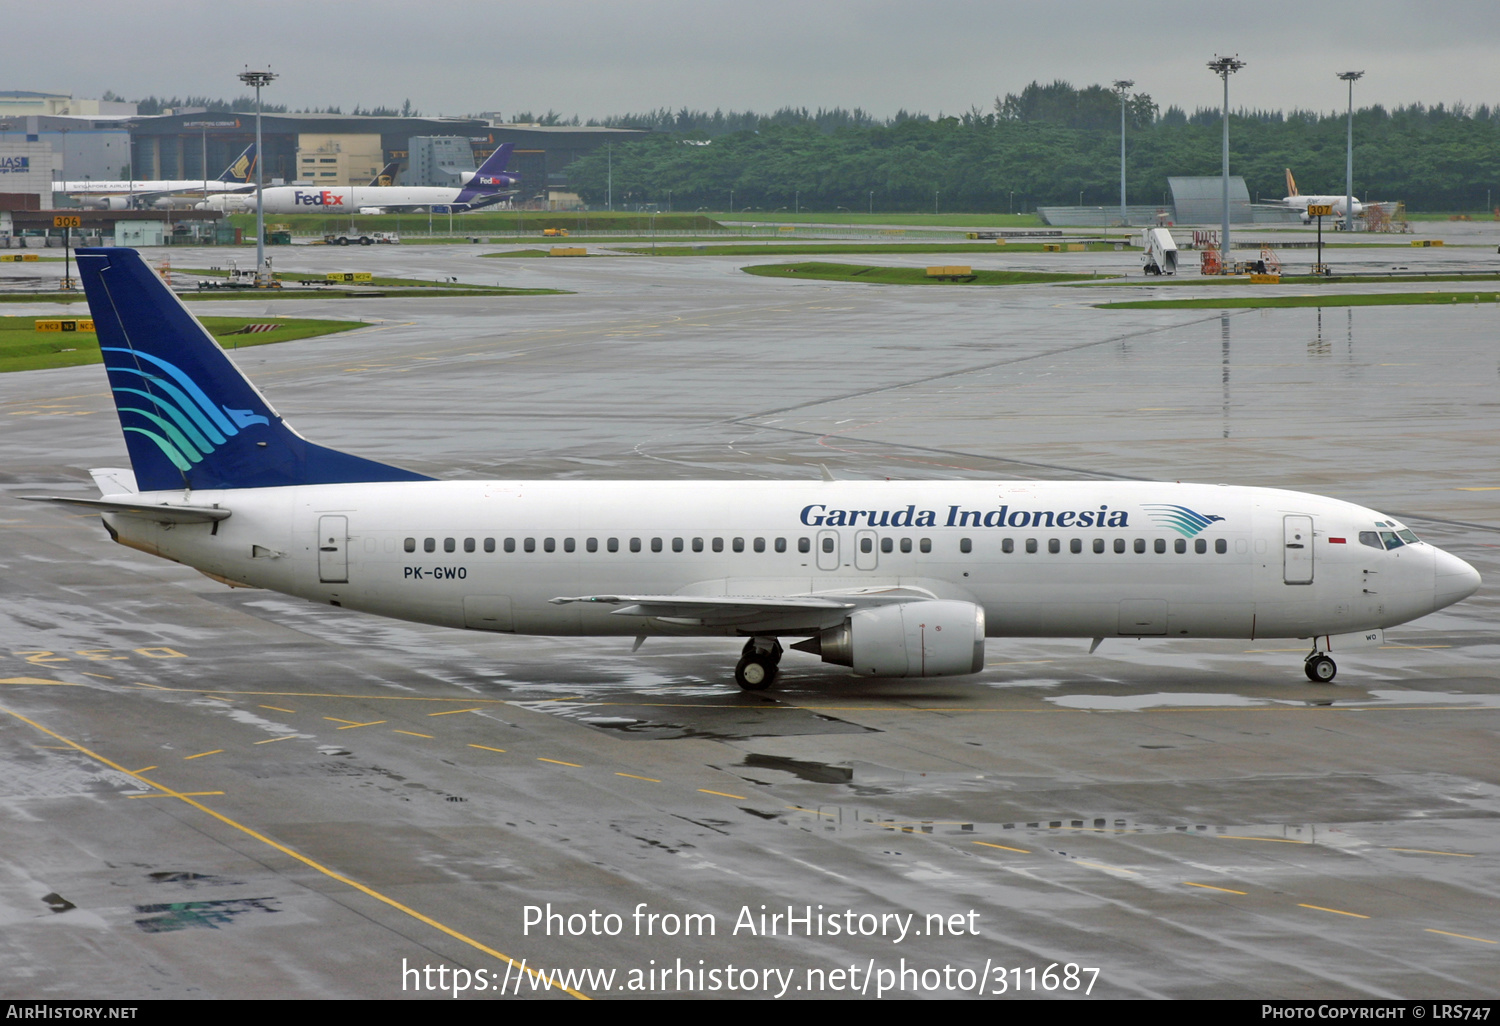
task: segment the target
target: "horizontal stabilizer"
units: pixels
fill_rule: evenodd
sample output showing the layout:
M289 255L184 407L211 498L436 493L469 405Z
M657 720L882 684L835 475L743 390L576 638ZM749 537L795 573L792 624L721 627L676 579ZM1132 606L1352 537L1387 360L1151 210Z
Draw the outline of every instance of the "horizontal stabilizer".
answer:
M89 499L49 496L18 496L25 500L74 506L102 513L114 513L144 518L163 523L206 523L224 520L231 516L231 510L215 506L200 506L164 503L160 504L104 499Z

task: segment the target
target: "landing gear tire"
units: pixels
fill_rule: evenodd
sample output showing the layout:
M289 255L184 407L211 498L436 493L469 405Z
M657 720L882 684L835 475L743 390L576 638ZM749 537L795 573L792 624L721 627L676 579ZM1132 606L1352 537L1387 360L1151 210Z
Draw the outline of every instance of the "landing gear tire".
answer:
M1321 684L1331 683L1336 676L1337 668L1334 660L1326 655L1316 655L1307 659L1305 663L1305 673L1310 681Z
M763 691L769 689L777 674L777 663L768 656L756 654L743 657L737 664L735 670L735 680L741 689L747 691Z

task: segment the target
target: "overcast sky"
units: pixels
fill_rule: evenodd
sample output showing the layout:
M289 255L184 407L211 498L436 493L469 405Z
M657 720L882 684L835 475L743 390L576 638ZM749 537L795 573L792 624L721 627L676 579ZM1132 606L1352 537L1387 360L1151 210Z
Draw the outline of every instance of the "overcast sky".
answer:
M1037 80L1065 79L1079 86L1127 77L1162 106L1217 106L1222 86L1204 64L1216 54L1238 54L1248 65L1231 80L1232 107L1342 109L1347 97L1337 71L1365 70L1355 89L1355 104L1500 103L1500 3L1495 0L1320 0L1217 3L1206 0L1057 0L1029 3L988 0L544 0L524 5L466 0L419 3L388 0L149 0L0 0L0 35L6 42L0 87L98 97L108 88L129 98L193 94L229 98L242 92L235 75L243 66L270 67L282 77L265 92L266 100L296 107L399 105L408 98L425 114L535 111L595 117L664 107L769 111L782 106L863 108L879 117L907 111L959 113Z

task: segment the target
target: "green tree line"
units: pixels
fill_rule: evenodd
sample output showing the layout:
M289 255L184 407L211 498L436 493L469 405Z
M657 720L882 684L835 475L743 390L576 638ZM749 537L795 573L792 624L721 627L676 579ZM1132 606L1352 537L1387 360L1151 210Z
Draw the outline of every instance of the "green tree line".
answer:
M861 111L785 109L768 116L663 110L603 120L657 129L650 137L593 152L570 166L569 177L589 205L601 205L611 190L616 208L652 203L678 210L727 210L732 189L734 209L925 211L1021 212L1045 205L1118 205L1120 96L1099 85L1078 89L1059 81L995 99L994 108L935 118L905 113L880 122ZM1369 200L1405 201L1411 211L1483 209L1489 190L1500 200L1500 108L1414 104L1388 110L1377 105L1354 111L1355 195ZM1303 193L1341 193L1344 183L1346 124L1344 112L1235 111L1230 117L1231 173L1245 177L1252 199L1278 199L1286 194L1284 169L1291 168ZM1218 175L1220 168L1221 120L1218 110L1159 110L1146 93L1126 96L1128 202L1160 206L1166 197L1168 176Z

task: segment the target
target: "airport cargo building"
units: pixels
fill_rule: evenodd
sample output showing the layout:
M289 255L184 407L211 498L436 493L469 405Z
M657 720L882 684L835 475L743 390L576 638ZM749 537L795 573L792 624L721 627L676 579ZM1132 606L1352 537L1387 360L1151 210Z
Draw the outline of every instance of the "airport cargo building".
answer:
M400 185L455 184L456 173L474 169L500 145L509 141L515 147L509 170L520 173L522 188L516 202L546 209L574 203L566 171L568 164L608 142L641 137L646 130L561 126L494 124L482 118L377 116L329 114L263 114L263 172L268 185L273 181L336 185L365 185L393 160L401 165ZM255 138L255 114L199 112L134 119L131 126L131 166L136 179L213 178Z

